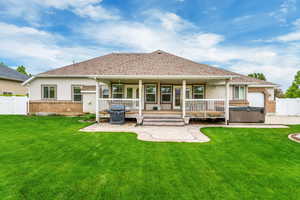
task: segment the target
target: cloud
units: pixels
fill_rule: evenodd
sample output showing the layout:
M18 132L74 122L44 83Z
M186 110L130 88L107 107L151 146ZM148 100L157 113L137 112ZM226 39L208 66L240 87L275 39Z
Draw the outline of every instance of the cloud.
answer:
M300 39L300 18L296 20L292 23L294 27L293 28L294 30L292 32L282 35L279 36L274 39L275 40L280 42L284 42L299 41Z
M2 9L1 15L24 19L33 25L38 26L40 25L42 16L47 13L47 9L68 10L81 17L88 18L95 20L112 20L119 19L118 10L116 9L108 9L104 8L101 4L103 0L29 0L25 1L15 0L8 0L2 3L0 1L0 7L1 5L0 12Z
M60 66L71 63L74 59L77 62L93 57L97 56L101 54L111 51L99 48L97 49L93 47L71 46L62 46L58 44L65 39L58 35L56 35L30 27L25 27L13 25L12 24L0 23L0 39L1 57L11 59L18 60L19 63L28 66L31 73L36 73L44 71L47 69Z
M286 88L297 70L300 63L299 52L297 44L292 43L282 46L271 42L266 45L263 41L259 41L251 46L228 44L225 36L220 34L205 31L196 25L174 13L157 10L149 10L137 15L137 20L129 20L121 17L117 11L102 9L100 5L101 1L97 0L91 0L85 1L77 0L73 1L67 0L54 0L38 1L31 0L38 10L42 7L52 8L71 11L82 17L94 19L85 24L73 26L71 31L73 35L79 38L92 43L88 45L84 43L72 45L73 41L67 36L54 34L49 32L43 31L36 27L20 26L4 23L0 23L0 39L1 57L16 60L22 64L30 66L31 73L41 72L53 67L57 67L72 63L73 59L77 62L89 58L94 57L115 51L138 52L149 52L160 49L191 59L198 62L208 63L238 72L247 74L254 72L264 72L270 81L281 84ZM298 29L300 21L294 22L295 33ZM250 18L245 16L244 21ZM242 19L236 21L240 23Z
M296 4L297 3L296 0L284 0L280 5L278 9L274 11L269 13L270 16L275 18L279 23L284 24L288 21L286 19L293 11L294 13L297 9Z
M256 72L261 72L265 73L269 80L283 85L283 88L286 88L300 65L300 59L298 56L297 47L289 45L284 47L275 45L273 43L261 45L261 41L255 46L250 47L239 45L225 45L226 38L222 35L214 33L201 31L198 27L182 18L174 13L162 12L158 14L152 12L152 15L140 22L136 22L121 20L115 22L95 23L87 24L80 28L81 32L85 37L93 40L100 46L110 46L116 49L128 51L149 52L160 49L200 62L209 63L233 70L233 71L246 74ZM285 70L282 71L283 66ZM285 79L282 78L284 75Z

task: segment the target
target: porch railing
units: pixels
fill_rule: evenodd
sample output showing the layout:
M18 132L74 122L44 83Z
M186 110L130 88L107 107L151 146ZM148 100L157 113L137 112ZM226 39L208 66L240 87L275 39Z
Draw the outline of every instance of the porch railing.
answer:
M106 111L110 109L112 105L124 105L127 111L137 111L139 108L139 99L125 99L107 98L99 98L99 111Z
M206 117L207 112L208 113L219 113L219 114L224 116L225 114L225 100L223 99L185 99L185 103L186 111L189 112L203 112Z

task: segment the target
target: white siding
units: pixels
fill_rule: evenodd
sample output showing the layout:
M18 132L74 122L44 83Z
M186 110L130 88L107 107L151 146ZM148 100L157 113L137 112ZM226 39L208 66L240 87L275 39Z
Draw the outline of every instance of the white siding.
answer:
M223 99L227 98L225 96L225 86L223 85L206 85L206 99ZM233 92L232 89L233 91L233 86L230 86L229 99L230 99L234 98L232 96Z
M30 100L41 100L42 95L41 92L41 86L44 85L57 85L57 100L72 100L72 85L95 85L95 80L86 78L37 78L30 83Z

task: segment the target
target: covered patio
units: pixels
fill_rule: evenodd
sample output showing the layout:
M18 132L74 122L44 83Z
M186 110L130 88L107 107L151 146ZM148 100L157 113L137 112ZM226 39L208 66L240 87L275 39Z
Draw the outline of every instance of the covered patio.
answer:
M133 76L95 76L96 92L96 119L99 124L101 118L105 118L109 117L108 111L112 105L120 104L126 106L126 118L137 118L137 124L142 124L145 117L150 116L177 116L183 119L186 125L189 123L189 119L194 118L223 118L227 125L229 118L229 82L233 76L143 76L139 77ZM217 83L223 86L224 98L207 98L211 92L206 90L206 86L213 83ZM103 83L107 86L104 93ZM212 92L216 93L219 91L214 91Z

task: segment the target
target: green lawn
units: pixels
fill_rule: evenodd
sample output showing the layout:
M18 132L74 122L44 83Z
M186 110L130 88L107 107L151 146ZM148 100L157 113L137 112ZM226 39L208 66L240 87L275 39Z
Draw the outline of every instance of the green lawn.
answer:
M77 131L88 124L78 123L78 118L46 117L0 116L0 199L48 199L52 200L57 199L117 199L124 200L143 199L240 199L300 199L300 145L287 139L288 133L300 132L300 126L293 126L289 129L250 129L228 128L207 128L202 131L211 138L212 142L199 144L187 143L158 143L138 141L134 133L82 133Z

